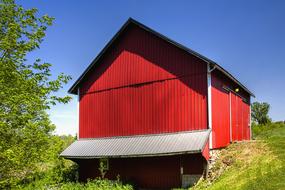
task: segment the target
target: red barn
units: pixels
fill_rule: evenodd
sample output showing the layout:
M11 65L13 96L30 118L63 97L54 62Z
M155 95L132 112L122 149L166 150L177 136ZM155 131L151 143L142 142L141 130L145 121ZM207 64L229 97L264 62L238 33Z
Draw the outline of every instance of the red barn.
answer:
M76 94L79 99L79 127L78 140L62 152L61 156L71 159L78 163L80 179L84 180L100 176L99 163L103 164L107 172L105 177L114 180L119 174L122 181L132 183L141 188L159 188L163 189L188 186L207 172L209 149L215 149L225 147L235 141L249 140L251 136L250 119L250 97L254 95L243 85L229 73L213 61L156 32L133 19L129 19L122 27L70 89L69 93Z

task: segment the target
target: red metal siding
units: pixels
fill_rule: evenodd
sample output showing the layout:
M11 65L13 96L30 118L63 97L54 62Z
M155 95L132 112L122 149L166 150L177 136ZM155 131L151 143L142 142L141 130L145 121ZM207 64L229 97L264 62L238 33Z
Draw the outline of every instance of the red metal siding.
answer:
M212 148L218 148L227 146L230 142L230 106L229 93L225 91L222 87L222 81L221 81L214 75L212 75Z
M206 64L194 57L146 32L137 28L132 28L127 31L123 35L108 52L94 70L87 78L80 88L80 130L79 134L80 138L86 138L148 134L206 129L207 127L207 93Z
M231 111L232 117L232 140L234 141L249 140L250 138L250 113L250 106L241 99L242 98L232 93L231 96L231 101L232 113Z
M234 89L239 88L221 73L216 71L214 71L211 76L212 78L212 127L213 141L212 139L213 148L219 148L227 146L230 142L230 127L232 127L232 141L250 140L249 116L250 112L250 108L249 104L250 100L250 95L241 89L238 93L234 93ZM247 101L248 103L244 102Z
M206 147L205 145L203 152L202 150L202 154L206 160L209 160L210 156L210 152L208 151L210 151L209 146L209 142L207 142Z
M193 130L206 129L207 125L206 97L199 94L187 86L195 82L191 77L186 77L183 84L179 79L162 82L154 83L139 87L130 87L96 93L88 94L84 95L81 99L80 106L80 137L85 138L114 136L119 136L141 134L161 133Z
M99 62L85 79L85 81L81 87L81 93L85 93L136 84L185 76L206 74L206 69L207 65L199 59L190 55L184 51L137 27L133 26L128 28L128 30L121 34L120 38L114 42L112 46L105 54ZM206 86L199 88L204 90Z
M106 178L116 181L118 174L123 182L128 182L133 184L141 188L148 188L152 189L154 188L167 189L181 187L181 177L180 168L183 167L184 174L203 174L203 165L205 161L201 154L192 154L190 155L164 156L160 157L127 158L113 158L109 159L109 170L106 174ZM79 172L80 180L84 181L89 178L92 179L100 176L99 169L99 162L96 158L91 160L78 160L79 166Z
M250 107L247 103L243 102L242 101L243 107L243 139L246 140L250 140L250 115L249 117L250 113Z
M231 93L231 119L232 135L232 141L237 141L238 139L238 127L239 129L238 125L238 121L237 123L239 117L238 114L238 98L235 94Z

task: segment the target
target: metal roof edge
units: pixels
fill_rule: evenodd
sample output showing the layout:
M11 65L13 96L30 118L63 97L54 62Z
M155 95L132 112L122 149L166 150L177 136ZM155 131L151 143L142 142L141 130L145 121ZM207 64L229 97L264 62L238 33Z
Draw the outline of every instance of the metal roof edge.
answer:
M60 156L65 158L72 159L88 159L105 158L127 158L144 157L150 157L167 156L179 155L188 154L193 154L200 153L203 151L199 149L199 150L190 151L174 152L168 153L164 153L158 154L160 153L154 154L148 154L130 155L126 155L108 156L72 156L64 155L60 154Z
M204 149L205 149L206 145L209 141L210 131L211 133L212 129L208 129L207 139L204 143L201 151L202 153Z
M158 156L162 156L192 153L200 153L204 150L205 144L208 140L211 129L206 129L204 130L190 131L184 132L168 133L152 135L141 135L124 137L102 138L88 139L78 140L74 142L60 154L61 157L77 159L84 158L90 159L94 158L113 157L141 157ZM131 142L136 142L140 144L143 144L147 142L154 142L153 140L159 141L169 139L166 141L161 141L165 143L170 140L183 138L185 143L190 143L186 140L192 139L194 143L195 141L200 142L191 148L191 146L186 149L184 148L181 149L171 148L167 151L164 149L159 149L155 151L146 151L138 152L136 151L130 154L125 151L118 153L119 152L113 153L103 154L101 153L97 154L93 151L91 155L80 153L81 149L82 148L78 149L78 147L85 146L90 150L93 150L91 145L98 144L99 148L111 142L114 146L118 142L125 143L130 142L128 138L130 138ZM72 153L72 152L76 150L80 150L79 153ZM133 149L134 148L130 148L127 152ZM117 150L116 146L112 148L114 148ZM144 138L148 136L150 138ZM129 146L132 147L131 143ZM150 146L155 146L154 144Z

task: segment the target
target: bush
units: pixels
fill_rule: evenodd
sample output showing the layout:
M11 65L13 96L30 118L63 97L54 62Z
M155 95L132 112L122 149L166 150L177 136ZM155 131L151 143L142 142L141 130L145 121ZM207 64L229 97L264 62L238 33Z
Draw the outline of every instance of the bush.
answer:
M60 153L76 139L71 136L52 136L50 139L49 149L46 152L48 156L46 158L43 162L38 163L37 171L35 171L33 177L25 179L19 183L13 185L12 187L13 189L36 190L70 190L109 190L128 190L133 189L131 185L124 185L120 182L119 177L117 181L112 181L100 178L83 183L78 183L78 167L76 163L70 160L65 159L59 156Z
M124 185L119 181L112 181L98 178L98 179L93 180L86 183L72 182L68 182L56 184L51 184L47 185L45 181L40 180L26 186L22 186L18 188L20 189L27 190L33 190L38 189L42 190L46 189L53 190L131 190L133 189L131 185Z
M269 123L265 125L259 125L255 123L252 124L252 129L253 139L263 138L267 138L270 137L273 129L284 127L285 129L285 124L282 122L272 122L274 123Z

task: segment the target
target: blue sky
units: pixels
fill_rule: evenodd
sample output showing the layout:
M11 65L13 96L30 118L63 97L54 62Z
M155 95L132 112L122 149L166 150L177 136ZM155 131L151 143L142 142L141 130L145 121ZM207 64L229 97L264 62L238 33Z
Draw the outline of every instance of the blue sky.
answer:
M217 62L231 73L255 93L256 97L253 101L264 101L271 104L270 116L275 120L285 120L285 84L285 5L285 1L279 0L257 1L239 0L194 1L170 0L161 1L157 0L143 0L139 1L133 0L99 1L83 0L79 1L71 0L40 0L36 1L17 1L26 8L37 7L41 14L47 14L56 18L54 25L50 27L40 49L29 54L28 59L40 58L44 61L53 64L52 71L54 75L63 72L72 76L73 80L61 90L60 95L66 95L68 89L128 18L132 17L159 32ZM49 112L53 123L57 125L56 134L76 134L78 125L77 99L74 95L73 100L67 105L59 105L52 108Z

